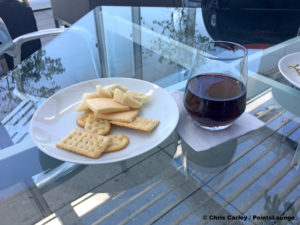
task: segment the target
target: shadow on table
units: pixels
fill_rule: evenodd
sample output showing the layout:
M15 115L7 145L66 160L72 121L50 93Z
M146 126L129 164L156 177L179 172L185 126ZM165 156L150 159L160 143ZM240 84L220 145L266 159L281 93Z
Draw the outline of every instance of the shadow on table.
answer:
M199 166L209 168L215 168L215 169L226 166L231 160L235 153L236 148L237 144L237 139L234 139L227 142L212 148L205 151L197 152L192 149L188 144L183 141L182 142L182 147L183 151L187 158L187 160L192 162L198 165Z
M190 147L186 142L182 140L180 146L174 151L169 152L177 163L184 166L184 169L187 176L191 176L196 182L202 182L206 183L214 177L223 171L229 166L231 161L236 153L237 143L237 139L234 139L227 142L212 148L205 151L197 152Z

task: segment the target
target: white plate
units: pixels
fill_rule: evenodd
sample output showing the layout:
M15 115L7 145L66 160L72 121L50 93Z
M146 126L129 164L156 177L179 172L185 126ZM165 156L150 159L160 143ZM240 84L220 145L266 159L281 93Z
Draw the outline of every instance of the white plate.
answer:
M128 78L103 78L101 79L91 80L76 84L64 89L47 99L36 111L31 119L30 128L30 133L33 140L38 147L45 153L60 160L84 164L97 164L110 163L128 159L137 156L150 150L158 145L168 137L176 127L179 117L179 113L177 105L174 99L167 91L152 83L146 81ZM151 93L151 97L141 110L140 116L161 121L159 125L153 132L147 133L120 127L113 127L110 133L120 133L129 137L130 141L129 145L124 149L120 151L104 154L97 159L93 159L82 156L63 150L56 148L56 144L74 128L78 127L75 120L79 117L80 113L75 110L77 106L81 101L83 92L96 92L96 85L100 85L104 86L110 84L118 84L130 89L135 90L140 92Z
M278 65L279 70L284 77L291 83L297 87L300 88L300 76L295 69L288 67L290 66L294 66L297 64L299 64L300 66L300 52L296 52L298 53L293 53L285 56L279 60Z

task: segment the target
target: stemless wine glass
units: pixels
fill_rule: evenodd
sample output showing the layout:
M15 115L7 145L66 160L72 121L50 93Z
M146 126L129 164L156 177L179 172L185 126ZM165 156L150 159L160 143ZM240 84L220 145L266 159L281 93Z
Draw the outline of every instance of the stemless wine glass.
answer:
M247 49L241 45L236 43L223 41L213 41L202 44L197 49L197 53L192 67L190 76L185 90L184 101L185 108L189 113L196 124L201 127L210 130L221 130L228 127L244 112L246 107L247 68Z

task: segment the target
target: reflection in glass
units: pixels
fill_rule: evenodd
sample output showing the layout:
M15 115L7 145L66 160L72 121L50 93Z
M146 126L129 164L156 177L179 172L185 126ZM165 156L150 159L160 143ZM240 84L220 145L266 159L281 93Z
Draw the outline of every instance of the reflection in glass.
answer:
M1 143L0 148L7 147L13 143L18 143L28 138L29 124L31 118L36 108L48 97L55 93L60 87L53 78L54 75L61 74L65 71L60 58L53 58L46 56L46 50L40 50L26 60L13 71L9 72L8 76L1 79L0 86L1 109L0 110L0 131L2 135L0 141Z
M48 97L55 93L56 91L60 89L60 86L56 84L53 78L53 75L62 74L65 70L61 62L61 58L52 58L46 55L46 50L39 50L33 55L22 63L22 65L18 67L15 74L14 73L17 83L18 91L32 95L40 97ZM36 85L39 81L42 84Z
M264 212L262 216L273 216L278 217L277 223L275 224L286 224L286 221L290 222L288 224L294 225L299 224L300 221L297 215L296 209L292 203L288 201L284 202L283 201L283 199L280 199L279 195L276 194L273 198L266 191L264 197L265 199ZM281 205L283 202L283 209L282 209ZM270 218L269 221L271 220Z
M192 53L183 48L178 46L178 42L183 43L189 46L194 46L200 43L203 43L209 40L209 37L202 34L200 29L197 29L196 24L196 13L198 13L197 9L193 8L188 9L186 8L175 8L171 13L168 19L164 20L153 20L152 25L150 27L151 30L155 30L164 36L168 38L168 42L164 39L159 37L151 40L151 46L149 50L146 48L144 53L149 55L150 58L153 54L153 52L162 52L159 58L159 62L162 63L169 62L167 63L179 62L183 63L192 60ZM146 26L150 26L143 21L142 24ZM167 60L171 58L171 61Z
M0 121L10 112L16 107L16 105L20 103L20 99L12 93L15 88L15 84L14 84L11 76L5 76L7 77L3 77L0 81L0 97L1 101L0 114Z

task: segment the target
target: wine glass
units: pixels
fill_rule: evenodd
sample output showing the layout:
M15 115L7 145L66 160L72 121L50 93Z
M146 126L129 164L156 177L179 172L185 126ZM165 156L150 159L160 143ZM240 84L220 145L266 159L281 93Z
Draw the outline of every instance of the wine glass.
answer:
M210 130L221 130L228 127L245 111L246 105L247 81L247 49L241 45L236 43L224 41L211 41L200 45L197 49L197 53L192 67L190 76L186 86L184 98L184 104L186 109L196 124L201 127Z

